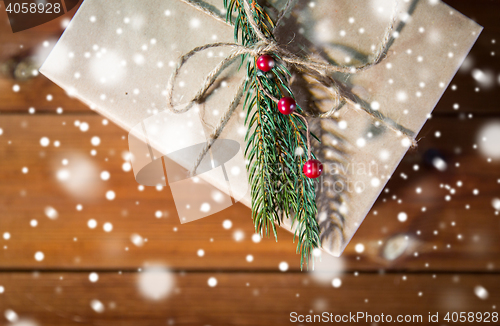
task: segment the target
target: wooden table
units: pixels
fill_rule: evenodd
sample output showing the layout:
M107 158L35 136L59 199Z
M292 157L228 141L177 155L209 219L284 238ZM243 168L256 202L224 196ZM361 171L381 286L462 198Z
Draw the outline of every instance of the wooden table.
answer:
M449 4L486 27L465 65L459 72L419 136L419 146L408 153L341 258L324 256L314 272L301 272L291 234L280 229L278 243L271 239L254 239L249 209L239 204L211 217L180 226L169 188L139 188L126 162L127 141L125 132L67 95L42 75L22 82L5 75L0 78L0 252L0 308L2 325L31 325L282 325L290 323L290 314L318 314L325 311L340 315L361 312L373 315L422 315L423 322L410 324L428 324L428 313L439 313L439 325L450 324L442 319L447 312L498 312L500 305L500 162L484 154L481 135L489 123L500 123L498 65L500 34L500 2L492 0L448 0ZM24 32L11 34L5 11L0 9L0 62L49 50L61 33L65 17ZM426 162L434 150L448 163L443 172ZM478 82L472 77L474 69L480 69L491 82ZM113 190L117 198L108 201L106 192ZM397 217L403 211L408 219L402 222ZM98 136L101 144L94 146L90 141ZM222 226L225 220L232 221L230 229ZM42 146L44 137L48 138L49 146ZM373 325L362 318L358 324Z

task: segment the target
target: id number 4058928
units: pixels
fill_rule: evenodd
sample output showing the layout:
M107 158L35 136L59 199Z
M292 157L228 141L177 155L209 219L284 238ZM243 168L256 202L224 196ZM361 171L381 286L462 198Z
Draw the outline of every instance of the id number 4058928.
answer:
M478 313L470 312L448 312L443 319L445 321L454 323L461 322L476 322L480 323L481 322L486 323L490 322L497 323L499 320L499 313L497 312L489 313L491 312L476 312Z
M48 2L49 3L9 3L5 10L9 13L13 13L17 14L21 13L26 14L32 13L33 14L37 13L40 14L44 13L48 14L57 13L55 14L61 13L62 8L60 3L53 4Z

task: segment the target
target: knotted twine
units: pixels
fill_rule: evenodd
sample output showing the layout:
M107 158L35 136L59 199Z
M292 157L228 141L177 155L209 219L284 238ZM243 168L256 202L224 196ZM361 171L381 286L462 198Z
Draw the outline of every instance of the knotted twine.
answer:
M306 113L306 117L321 118L330 118L342 107L346 104L350 104L358 110L362 109L375 119L381 122L383 126L394 131L399 135L405 135L412 145L416 145L412 132L391 119L386 117L380 111L359 104L356 95L342 87L340 83L330 76L335 73L354 74L367 70L383 61L387 54L395 24L397 4L396 2L391 23L387 29L383 39L372 61L359 66L350 66L334 65L317 59L308 55L300 57L282 47L274 40L266 37L255 22L249 0L242 0L246 18L259 41L249 47L237 43L221 42L212 43L196 47L180 57L176 66L169 79L167 86L167 107L172 113L181 114L192 109L194 105L200 103L205 99L210 88L225 69L238 57L247 54L257 57L263 54L272 53L277 54L282 62L294 68L300 72L308 74L321 81L327 80L335 104L328 112L317 114ZM173 101L173 94L175 82L183 65L194 55L207 49L218 47L230 47L235 49L217 65L206 77L198 91L190 101L181 108L175 108ZM245 81L240 86L234 98L210 135L208 141L196 160L191 174L194 175L201 162L212 146L221 134L241 100L245 90ZM179 0L202 11L215 19L225 22L221 17L198 3L191 0ZM293 7L292 4L297 0L288 0L284 8L279 14L273 32L287 13ZM259 81L258 86L272 101L279 101L266 91ZM310 153L310 140L308 131L308 153ZM307 125L307 121L304 117L300 116Z

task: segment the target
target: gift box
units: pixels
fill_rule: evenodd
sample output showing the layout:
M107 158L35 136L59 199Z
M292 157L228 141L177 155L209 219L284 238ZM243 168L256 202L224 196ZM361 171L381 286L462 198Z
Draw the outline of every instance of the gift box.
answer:
M278 43L292 53L335 65L359 66L370 61L381 44L386 46L384 59L368 69L355 73L335 73L331 77L355 98L357 105L345 103L331 117L308 119L312 131L322 142L313 142L315 153L323 162L325 170L317 185L318 222L320 227L322 248L334 256L340 255L358 228L399 163L416 138L418 133L479 35L482 27L438 0L393 1L389 0L329 0L301 1L271 0L263 4L272 17L276 18L282 9L288 10L274 32ZM245 78L245 69L239 69L240 62L235 62L222 72L207 98L187 116L174 118L167 112L167 85L180 57L197 47L216 42L234 42L233 26L225 22L225 12L222 0L147 0L143 1L85 0L40 71L68 92L129 132L131 148L137 149L133 156L134 173L138 181L150 185L170 183L182 223L205 216L230 206L235 198L250 207L250 194L241 150L245 148L245 116L240 103L219 135L220 142L207 154L210 158L195 176L189 175L207 140L234 99ZM186 62L176 79L174 99L177 104L192 98L211 70L233 51L230 46L200 50ZM327 112L337 104L331 88L303 72L292 71L291 85L298 103L308 111ZM178 208L192 206L186 203L186 192L202 192L207 199L197 208L204 214L192 215ZM220 153L233 152L214 165L214 152ZM205 190L190 187L200 180L204 182ZM389 36L385 34L394 17L396 22ZM220 205L202 205L220 198ZM186 148L191 148L189 155L177 155ZM283 226L291 229L290 219L285 219ZM188 128L189 123L196 125L195 132ZM219 190L222 195L213 196L215 190ZM182 216L195 216L184 221ZM224 167L226 162L232 162L229 168ZM167 167L178 172L166 172Z

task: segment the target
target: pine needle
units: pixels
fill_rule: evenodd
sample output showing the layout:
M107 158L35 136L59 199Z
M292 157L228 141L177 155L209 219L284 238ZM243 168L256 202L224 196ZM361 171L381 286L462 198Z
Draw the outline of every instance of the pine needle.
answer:
M259 89L259 83L270 94L276 98L280 98L293 95L288 84L290 73L286 67L279 63L271 72L263 73L256 68L255 59L244 55L242 63L247 62L247 80L245 84L246 96L244 102L244 109L246 113L245 124L247 129L245 154L248 160L249 183L251 188L252 216L256 232L263 237L273 235L277 241L277 227L282 223L283 217L291 218L292 224L296 229L294 237L297 241L297 252L301 257L301 269L304 264L308 269L312 251L320 245L319 227L316 218L317 213L316 196L314 181L303 174L302 169L307 160L307 146L304 122L295 115L283 115L278 111L277 104ZM245 46L251 46L259 41L249 23L241 0L224 0L228 21L234 24L234 38ZM253 0L252 5L255 20L264 35L273 40L274 23L270 17L257 2ZM302 109L297 106L297 112L301 113ZM233 13L236 18L233 23Z

